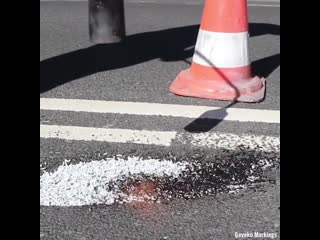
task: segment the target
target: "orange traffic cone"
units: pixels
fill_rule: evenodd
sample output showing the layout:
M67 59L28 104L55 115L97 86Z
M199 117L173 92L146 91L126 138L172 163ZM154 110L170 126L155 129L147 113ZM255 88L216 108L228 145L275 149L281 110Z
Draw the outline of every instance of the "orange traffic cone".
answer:
M251 68L248 53L248 25L247 4L247 0L206 0L203 14L192 63L190 68L181 72L170 86L170 92L178 95L203 98L248 102L258 102L264 99L265 91L265 78L251 77Z

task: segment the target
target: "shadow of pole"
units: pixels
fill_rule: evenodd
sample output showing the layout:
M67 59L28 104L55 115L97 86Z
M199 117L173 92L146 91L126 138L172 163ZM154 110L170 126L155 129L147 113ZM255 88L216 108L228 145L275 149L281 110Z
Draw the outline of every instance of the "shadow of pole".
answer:
M194 46L199 29L199 25L191 25L189 26L179 27L151 32L135 34L128 36L122 43L100 44L67 53L40 61L40 94L50 90L56 87L77 79L85 77L96 73L135 65L147 61L159 58L163 61L179 61L191 57L194 50L189 48Z
M151 32L141 33L127 36L123 43L107 44L103 44L95 45L91 47L74 51L53 57L40 61L40 94L71 81L94 74L98 72L116 69L137 64L154 59L159 58L163 61L178 61L182 60L188 64L191 64L188 58L192 56L200 25L194 25L174 28ZM276 35L280 35L280 26L272 24L262 23L249 23L250 37L268 34ZM257 67L252 70L258 69L265 72L264 59L256 63ZM270 60L269 64L274 65L274 61L280 57L276 56Z

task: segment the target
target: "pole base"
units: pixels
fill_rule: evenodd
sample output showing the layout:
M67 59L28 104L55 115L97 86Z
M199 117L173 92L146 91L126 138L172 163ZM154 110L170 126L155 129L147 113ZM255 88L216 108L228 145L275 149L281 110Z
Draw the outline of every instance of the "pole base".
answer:
M125 37L125 27L124 8L124 4L123 0L89 0L89 33L91 42L97 44L104 44L121 42Z

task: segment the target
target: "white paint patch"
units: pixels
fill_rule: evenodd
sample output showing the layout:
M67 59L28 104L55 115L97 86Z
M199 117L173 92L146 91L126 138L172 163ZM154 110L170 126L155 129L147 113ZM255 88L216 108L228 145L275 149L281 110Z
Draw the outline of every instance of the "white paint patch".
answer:
M248 53L248 32L231 33L215 32L207 31L200 28L198 35L197 42L195 48L195 52L193 57L193 61L201 65L210 67L227 68L232 68L248 66L250 63Z
M240 135L229 133L218 133L220 132L188 134L190 133L179 133L172 131L144 131L124 129L91 128L85 127L65 126L47 125L40 125L40 138L52 138L68 140L95 141L118 143L125 143L148 144L165 146L169 146L173 143L184 144L190 144L198 147L219 148L231 150L236 150L242 147L252 150L269 152L280 151L280 137L260 136L244 134Z
M68 140L96 141L119 143L125 143L148 144L155 145L170 146L172 142L176 135L176 132L166 131L167 132L151 131L141 130L119 129L94 128L86 127L64 126L54 125L40 125L40 138L52 138Z
M212 148L216 149L220 148L221 149L234 150L242 148L249 150L255 151L272 152L280 152L280 137L274 137L270 136L242 134L240 135L229 133L223 133L216 132L212 133L202 133L192 134L190 138L184 134L179 134L176 140L184 144L190 144L194 146Z
M137 157L132 157L127 160L111 158L101 161L94 161L87 163L80 163L75 165L61 166L53 173L44 173L40 178L40 205L47 206L79 206L97 204L105 204L109 205L114 203L118 196L117 193L108 190L108 188L110 181L120 179L138 174L143 174L149 176L161 177L162 176L177 176L186 168L187 164L186 162L174 163L170 161L163 161L156 159L141 160Z
M280 123L280 111L276 110L242 109L244 108L223 108L207 106L178 105L168 104L133 102L106 101L92 100L68 99L44 98L40 98L40 109L44 110L65 111L80 112L105 113L126 114L153 116L178 117L191 118L204 118L224 120L230 121L249 122Z

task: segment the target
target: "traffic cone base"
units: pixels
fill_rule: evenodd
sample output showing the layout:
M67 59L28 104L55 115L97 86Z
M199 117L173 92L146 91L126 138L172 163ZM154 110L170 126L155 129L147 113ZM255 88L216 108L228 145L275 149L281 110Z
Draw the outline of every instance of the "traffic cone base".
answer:
M258 102L264 99L265 93L265 78L252 77L248 48L248 27L247 0L206 0L204 8L203 15L199 30L192 63L190 68L181 72L170 86L170 91L177 95L221 100L251 102Z
M265 95L265 79L256 77L252 78L238 80L232 82L228 80L222 81L219 79L208 76L208 74L194 73L191 68L181 71L170 87L170 92L181 96L203 98L221 100L229 101L252 102L259 102L263 100ZM225 72L232 73L231 68L230 71L226 70Z

